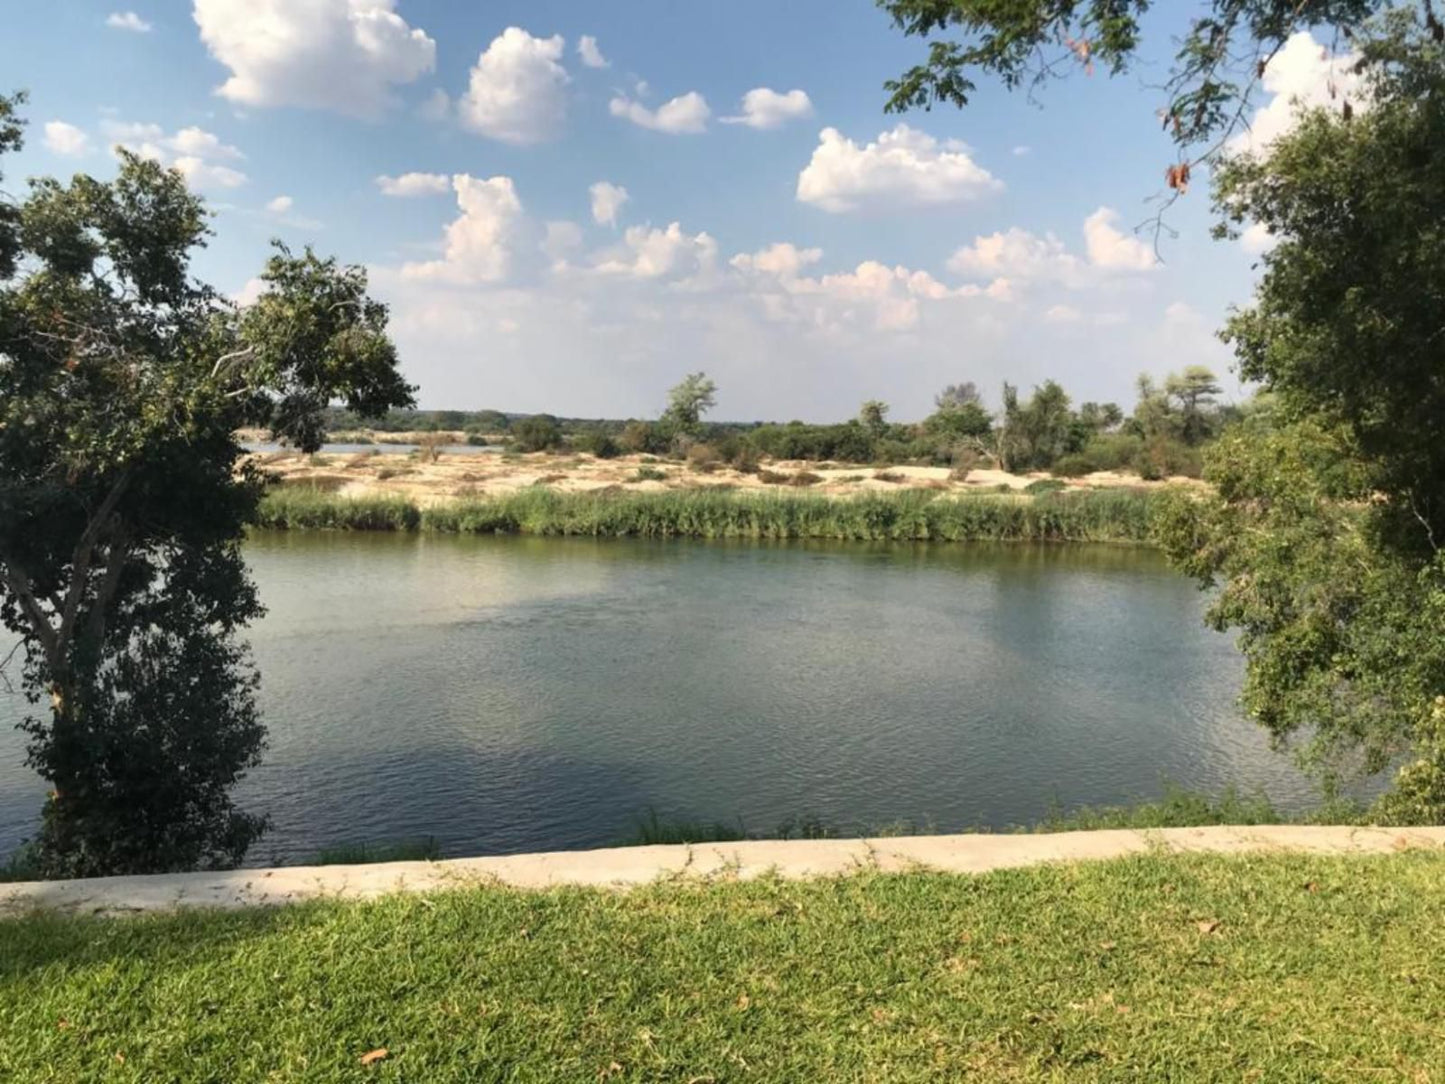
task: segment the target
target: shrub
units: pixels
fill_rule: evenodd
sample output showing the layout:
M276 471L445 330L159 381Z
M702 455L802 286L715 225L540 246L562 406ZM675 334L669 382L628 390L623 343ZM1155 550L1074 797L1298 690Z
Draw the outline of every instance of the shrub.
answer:
M466 444L470 446L487 446L489 443L485 435L475 432L469 432L466 436Z
M787 483L790 477L787 473L778 472L768 469L759 469L757 475L760 481L766 485L781 485Z
M622 448L616 439L604 429L596 428L581 433L573 442L575 448L579 451L591 454L596 458L605 460L618 457L622 452Z
M1033 496L1055 493L1065 489L1067 484L1063 480L1055 478L1047 478L1034 481L1024 487L1024 493Z
M883 470L885 471L875 471L873 475L873 479L879 481L892 484L902 484L907 480L906 475L899 472Z
M616 440L621 448L629 453L646 453L655 455L664 454L670 449L672 433L665 427L653 422L637 421L629 421Z
M638 467L635 472L633 480L637 482L652 481L664 481L668 476L666 472L650 465L645 464Z
M806 487L815 485L820 483L824 480L821 476L811 471L803 470L795 473L788 478L786 484L796 487Z
M552 415L540 414L517 420L511 427L514 447L523 452L532 452L545 451L560 447L563 442L563 434L557 421Z
M715 449L706 443L695 443L689 447L686 456L687 463L694 470L705 473L711 472L717 469L721 462L721 458Z
M1050 469L1054 475L1064 478L1074 478L1092 473L1097 469L1090 457L1084 452L1068 453L1062 456L1053 463Z
M533 485L542 486L546 486L566 480L567 475L562 473L550 473L539 476L533 483Z

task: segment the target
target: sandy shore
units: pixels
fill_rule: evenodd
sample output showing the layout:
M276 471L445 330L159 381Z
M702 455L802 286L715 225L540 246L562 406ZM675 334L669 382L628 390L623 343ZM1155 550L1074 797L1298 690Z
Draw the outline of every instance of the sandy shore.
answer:
M476 454L444 453L429 462L422 455L388 452L381 446L354 454L324 453L309 456L290 452L257 453L249 459L283 484L314 486L349 498L385 494L404 496L423 506L471 497L503 495L540 484L566 492L589 492L613 487L642 492L684 488L777 489L842 496L907 488L922 488L955 493L998 490L1021 491L1031 483L1049 476L1040 472L1024 475L978 468L960 482L947 467L893 466L883 468L798 461L767 462L759 473L744 473L725 466L703 469L688 463L633 455L603 461L586 454L506 454L479 450ZM1065 481L1070 488L1144 487L1166 484L1145 482L1133 475L1103 472ZM787 484L797 474L815 475L818 480L806 486Z

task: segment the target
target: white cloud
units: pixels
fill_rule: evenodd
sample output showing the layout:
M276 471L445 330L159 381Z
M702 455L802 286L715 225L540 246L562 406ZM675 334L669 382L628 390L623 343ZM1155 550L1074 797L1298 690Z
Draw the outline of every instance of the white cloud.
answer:
M411 82L435 66L435 43L423 30L411 28L394 10L395 0L194 0L194 15L203 42L214 57L232 71L216 93L237 104L255 106L296 106L331 109L350 115L373 117L393 101L392 87Z
M1082 260L1068 252L1063 242L1051 233L1040 237L1017 227L975 238L974 242L957 250L948 261L948 269L966 277L978 279L1002 277L1026 281L1041 281L1072 285L1082 281L1084 270Z
M1082 320L1082 313L1077 307L1061 304L1055 304L1045 311L1044 318L1047 322L1056 323L1074 323Z
M576 51L584 66L595 69L601 69L610 67L610 62L604 57L599 48L595 37L588 35L581 35L577 45Z
M1278 239L1263 223L1252 223L1241 234L1239 240L1241 246L1245 252L1251 255L1261 255L1270 250L1277 244Z
M457 103L463 125L486 136L513 144L532 144L554 137L564 121L566 108L565 88L570 80L560 63L566 41L559 35L540 39L517 27L509 27L489 44L471 71L468 91Z
M717 243L706 231L691 236L683 232L680 223L674 221L665 229L637 226L626 229L621 244L603 253L596 264L597 271L612 274L622 274L640 278L681 278L711 269L716 262Z
M111 13L105 20L106 27L139 33L147 33L152 29L152 25L133 11Z
M1011 294L1016 285L1044 285L1076 290L1098 285L1120 275L1153 270L1158 264L1151 249L1137 238L1122 233L1112 225L1119 215L1110 208L1100 208L1084 221L1085 256L1076 255L1052 232L1041 236L1017 227L976 237L972 243L956 250L948 260L948 269L968 279L1007 283L996 288Z
M1031 147L1024 145L1017 145L1012 148L1012 154L1017 157L1021 157L1026 156L1031 153Z
M417 115L428 122L439 122L445 120L451 115L452 103L446 91L440 88L436 88L429 97L422 102L417 108Z
M1347 99L1358 108L1363 106L1364 76L1354 70L1359 57L1354 53L1334 55L1307 31L1300 31L1291 36L1266 66L1261 82L1271 99L1254 113L1249 129L1232 138L1225 148L1231 153L1262 150L1295 126L1301 110L1335 104Z
M862 147L833 128L824 129L808 165L800 173L797 184L797 199L836 213L871 207L925 206L972 200L1003 189L1002 183L973 161L961 143L942 143L921 131L900 124Z
M44 126L44 145L51 152L61 156L76 157L84 155L89 149L89 136L77 126L61 121L49 121Z
M294 205L294 199L288 195L280 195L267 202L265 206L267 211L274 214L283 215L290 211Z
M113 147L122 147L144 157L156 160L181 172L191 186L199 190L238 187L248 182L246 174L224 162L241 160L245 157L238 148L223 142L211 132L192 126L181 129L168 136L160 125L141 123L123 123L107 121L102 126Z
M568 265L569 257L580 249L583 243L583 232L580 226L573 222L564 220L546 222L544 238L540 246L542 251L552 262L554 269L562 270Z
M232 295L232 299L239 305L243 307L253 304L265 291L267 287L265 282L258 277L252 277L245 283L241 289Z
M375 182L383 195L404 198L443 194L452 187L451 178L445 174L417 172L409 172L398 176L379 175L375 178Z
M599 181L590 186L589 191L591 199L591 213L595 223L616 226L618 210L630 199L626 188L606 181Z
M723 123L742 124L758 129L775 129L792 120L813 116L813 105L807 94L800 89L794 89L782 94L766 87L760 87L749 91L742 97L740 115L721 118Z
M1119 217L1118 212L1102 206L1085 220L1084 231L1089 262L1095 266L1109 270L1144 271L1155 268L1158 262L1155 252L1150 246L1135 236L1123 233L1114 226Z
M704 132L711 112L704 97L695 90L671 99L655 110L651 110L637 101L624 96L614 97L609 104L609 110L613 116L624 118L639 126L672 134L694 134Z
M755 270L784 277L796 277L805 266L820 262L823 250L816 248L800 249L790 243L775 243L765 249L749 254L745 253L734 256L730 262L731 266L740 270Z
M498 175L485 180L458 173L452 181L461 214L447 227L444 255L442 260L405 264L400 271L407 278L436 280L456 284L492 283L505 279L510 272L516 232L524 213L511 178Z

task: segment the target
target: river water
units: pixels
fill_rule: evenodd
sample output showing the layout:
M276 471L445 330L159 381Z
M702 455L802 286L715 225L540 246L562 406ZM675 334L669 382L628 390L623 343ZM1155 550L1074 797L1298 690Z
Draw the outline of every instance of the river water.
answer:
M1149 550L1086 546L719 543L363 534L256 534L245 550L270 613L251 630L271 739L265 762L240 787L245 806L270 813L275 827L250 856L253 863L299 862L331 843L435 836L449 856L614 844L630 834L639 815L734 821L760 834L807 815L842 828L874 829L904 821L947 831L1033 822L1054 807L1123 802L1159 794L1168 783L1215 792L1231 784L1294 809L1309 802L1310 786L1235 707L1243 666L1229 639L1202 627L1202 596ZM21 697L0 692L0 855L33 830L44 786L22 766Z

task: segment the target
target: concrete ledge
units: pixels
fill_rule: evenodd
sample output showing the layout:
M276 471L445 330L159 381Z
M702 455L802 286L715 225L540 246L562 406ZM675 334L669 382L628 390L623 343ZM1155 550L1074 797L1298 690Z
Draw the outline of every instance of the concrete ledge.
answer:
M1041 835L958 835L815 841L754 841L693 845L664 845L368 865L250 869L223 872L119 877L0 885L0 917L42 910L86 914L120 915L193 907L233 908L290 903L314 898L366 899L397 892L422 892L489 884L535 889L566 885L624 888L672 878L746 878L770 874L792 879L846 874L865 869L895 872L917 869L970 873L1049 862L1109 859L1149 851L1234 853L1284 851L1337 855L1389 853L1410 848L1445 848L1445 827L1394 829L1324 826L1260 826L1088 831Z

